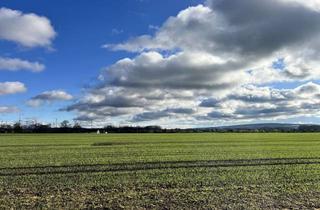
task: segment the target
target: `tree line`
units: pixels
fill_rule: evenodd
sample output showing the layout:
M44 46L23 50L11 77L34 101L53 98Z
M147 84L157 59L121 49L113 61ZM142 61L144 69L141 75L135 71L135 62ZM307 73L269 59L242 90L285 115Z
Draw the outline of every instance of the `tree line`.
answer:
M0 133L98 133L162 133L189 133L212 132L250 132L254 133L269 132L320 132L320 125L301 125L294 127L280 127L282 126L272 128L268 127L254 128L233 128L223 127L201 128L197 128L181 129L177 128L171 129L163 128L159 126L113 126L109 125L102 128L89 128L83 127L78 123L71 124L69 121L65 120L60 123L59 127L56 125L36 123L29 125L24 125L19 122L14 123L13 125L9 124L0 124Z

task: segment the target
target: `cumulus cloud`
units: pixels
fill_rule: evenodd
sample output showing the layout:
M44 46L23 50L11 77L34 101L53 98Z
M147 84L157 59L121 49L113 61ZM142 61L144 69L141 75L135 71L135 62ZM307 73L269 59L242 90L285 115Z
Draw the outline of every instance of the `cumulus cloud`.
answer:
M316 38L319 33L319 13L304 7L294 4L289 1L273 0L267 1L247 0L236 2L229 0L216 0L209 1L207 6L201 5L194 7L190 7L180 12L176 17L172 17L167 20L154 36L148 35L141 36L120 44L109 45L105 46L115 50L139 51L148 50L170 50L174 49L206 51L218 55L232 55L245 58L249 56L270 56L270 54L280 49L289 45L295 45L310 39L310 37Z
M29 13L25 14L20 11L6 8L0 8L0 39L11 41L18 43L26 47L50 47L52 42L56 35L56 33L49 19L45 17L37 15L33 13Z
M0 106L0 114L5 114L16 113L20 111L17 107L11 106Z
M139 114L135 115L132 120L133 122L137 122L146 121L156 120L167 117L172 117L174 118L178 116L179 115L190 115L196 112L195 111L195 110L188 108L183 108L179 107L181 108L168 108L164 110L151 112L146 112Z
M27 104L30 106L37 107L42 105L46 103L50 103L58 101L65 101L70 100L74 97L64 91L60 90L53 90L51 91L46 91L38 95L33 97L29 100L28 99Z
M220 99L219 100L219 106L212 105L207 101L217 101L217 99L207 99L200 103L200 106L208 108L211 111L206 115L207 119L221 119L221 118L230 120L253 119L264 119L287 118L287 117L312 115L316 116L319 115L320 93L320 85L312 82L310 82L292 89L277 89L266 87L260 87L250 86L241 88L238 92L232 93Z
M268 76L275 76L272 78L267 78L268 83L277 80L304 79L319 75L317 68L319 58L318 51L319 43L318 38L320 31L320 27L318 23L320 19L320 13L305 6L302 1L276 0L265 1L247 0L236 2L229 0L219 0L215 1L208 1L206 6L202 5L188 8L182 11L175 17L170 17L154 35L144 35L120 44L106 45L105 47L115 50L123 50L136 52L147 51L173 51L177 50L181 51L185 54L191 54L188 60L186 57L184 61L197 60L198 55L192 55L192 52L200 52L208 57L213 57L217 60L223 61L217 69L228 70L238 74L239 70L244 71L251 69L263 71L267 68L270 72ZM286 69L282 72L278 72L271 68L272 62L280 58L285 58L286 64ZM208 64L207 68L213 74L218 72ZM206 62L202 60L202 65L205 66ZM254 76L251 80L259 79ZM225 75L220 72L221 77Z
M243 65L242 63L232 62L233 61L226 62L209 54L185 52L178 53L167 57L162 56L160 53L152 51L143 53L134 59L122 59L112 66L107 68L104 73L100 78L105 80L109 84L113 86L130 87L140 87L144 88L149 87L180 89L213 89L217 90L226 88L242 82L239 77L235 77L233 71L239 70Z
M320 34L320 13L318 1L286 0L270 0L266 1L254 0L235 1L231 0L208 0L205 4L187 8L175 16L169 18L152 34L147 34L116 44L109 43L103 46L110 50L122 50L134 53L132 57L122 59L104 69L99 77L98 85L88 90L84 97L74 104L66 108L67 111L76 111L81 119L121 118L128 121L140 122L164 119L171 121L178 119L192 122L222 120L264 119L302 115L306 113L318 114L317 105L319 96L317 83L307 83L320 79L319 60L320 42L318 38ZM273 84L283 82L298 82L306 84L294 89L282 89L270 88ZM171 112L172 108L178 109L193 110L184 114Z
M34 72L40 72L44 70L45 68L46 67L42 64L37 62L31 62L26 60L22 60L17 58L10 58L0 57L0 70L17 71L22 70L26 70Z
M176 91L168 90L132 88L106 87L101 87L93 90L77 102L62 110L67 111L76 111L78 114L77 120L100 120L121 117L125 118L129 121L135 122L142 121L146 121L145 117L133 116L146 112L155 112L161 110L164 114L169 115L181 116L193 113L193 108L196 104L195 102L189 101L194 98L193 92L182 90ZM177 103L177 100L185 105L181 108Z
M20 82L0 82L0 96L2 95L13 94L25 92L27 90L24 84Z

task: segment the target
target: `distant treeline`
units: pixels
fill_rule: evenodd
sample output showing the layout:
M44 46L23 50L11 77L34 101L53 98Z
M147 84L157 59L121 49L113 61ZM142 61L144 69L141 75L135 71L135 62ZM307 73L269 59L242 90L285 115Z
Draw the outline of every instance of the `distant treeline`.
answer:
M202 128L178 129L166 129L159 126L147 126L143 127L135 126L123 126L119 127L115 126L107 126L103 128L83 128L80 124L76 123L72 126L68 121L64 121L58 126L53 127L49 124L40 124L38 123L30 125L23 125L20 123L16 123L12 125L6 124L0 125L0 133L98 133L162 133L189 133L212 132L221 132L219 133L228 132L250 132L254 133L271 132L320 132L320 125L301 125L289 127L288 126L284 127L280 126L276 127L271 127L269 126L256 128L253 126L249 128L244 128L224 127Z
M102 133L151 133L180 132L183 130L179 129L164 129L159 126L151 126L139 127L123 126L119 127L113 126L107 126L103 128L87 128L83 127L78 124L73 125L65 124L58 127L53 127L49 124L43 124L23 125L19 123L16 123L12 125L8 124L4 124L0 125L0 133Z

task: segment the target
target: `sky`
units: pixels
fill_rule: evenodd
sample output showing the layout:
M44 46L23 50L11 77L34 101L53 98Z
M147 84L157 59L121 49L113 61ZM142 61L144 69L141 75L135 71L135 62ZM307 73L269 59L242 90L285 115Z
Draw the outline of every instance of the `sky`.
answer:
M59 122L63 120L75 121L85 126L93 124L98 126L113 125L160 125L164 127L201 127L247 123L277 122L294 123L319 123L320 87L319 51L320 45L320 0L245 0L239 1L225 0L115 0L39 1L1 0L0 5L0 122L14 122L20 119L49 123Z

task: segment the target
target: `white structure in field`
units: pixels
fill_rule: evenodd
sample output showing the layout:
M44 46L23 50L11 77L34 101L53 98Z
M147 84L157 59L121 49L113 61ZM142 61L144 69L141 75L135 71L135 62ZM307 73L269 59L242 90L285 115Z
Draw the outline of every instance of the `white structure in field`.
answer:
M97 134L100 134L100 130L97 130Z

